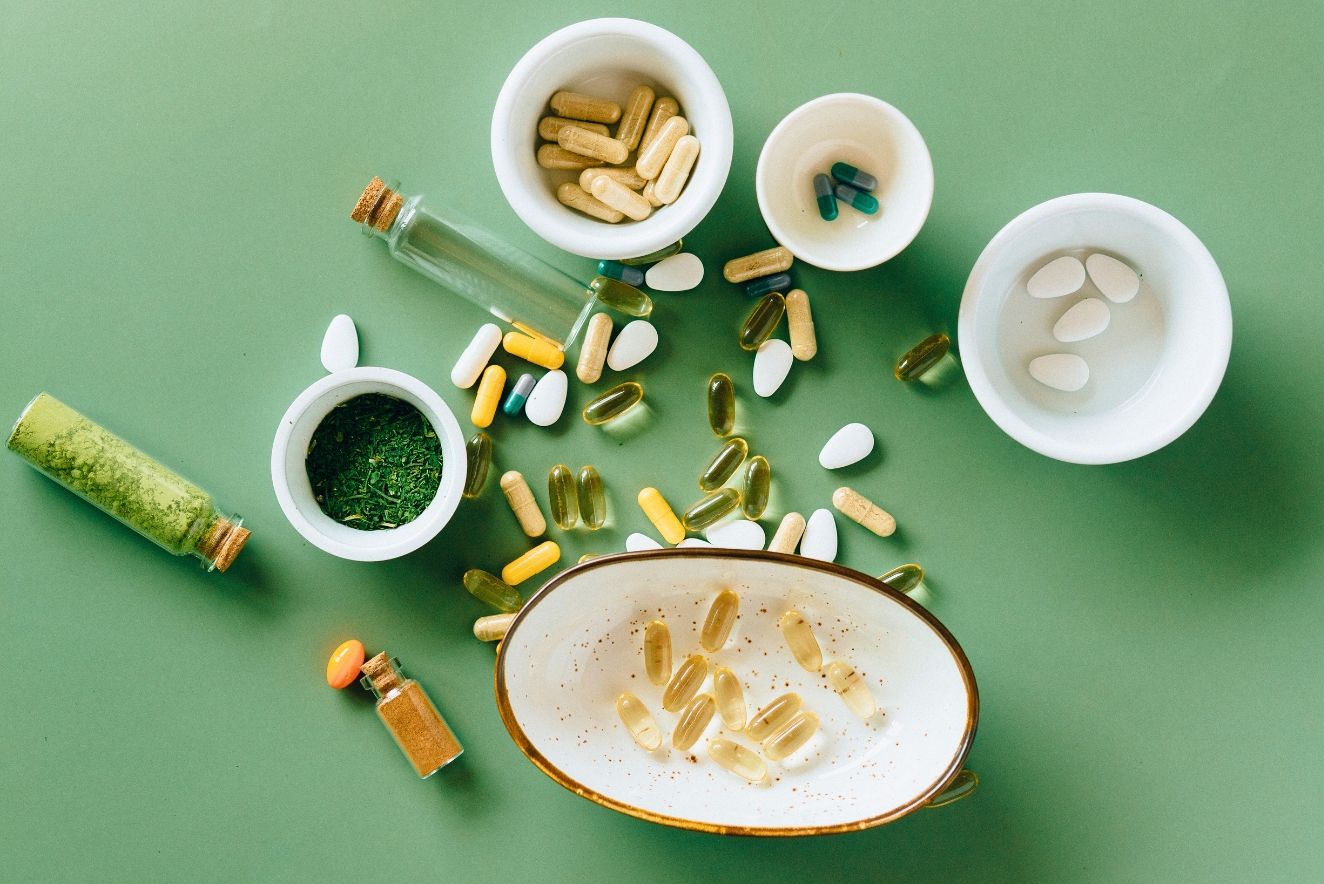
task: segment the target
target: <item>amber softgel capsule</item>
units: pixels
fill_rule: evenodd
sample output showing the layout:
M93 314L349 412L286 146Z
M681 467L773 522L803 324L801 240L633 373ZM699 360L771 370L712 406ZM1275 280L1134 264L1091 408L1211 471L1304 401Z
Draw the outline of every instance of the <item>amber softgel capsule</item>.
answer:
M799 665L807 671L816 672L822 668L822 652L810 625L798 611L789 611L784 614L779 623L784 639Z

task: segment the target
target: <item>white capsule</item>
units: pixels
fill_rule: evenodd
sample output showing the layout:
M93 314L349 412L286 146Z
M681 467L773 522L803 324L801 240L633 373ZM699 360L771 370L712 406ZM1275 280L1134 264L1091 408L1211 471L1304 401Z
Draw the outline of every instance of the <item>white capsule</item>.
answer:
M1067 310L1054 325L1053 334L1057 340L1066 343L1080 341L1096 336L1106 329L1110 320L1110 312L1106 304L1098 298L1087 298L1080 301Z
M531 422L539 426L550 426L558 420L564 408L568 390L568 378L562 370L553 370L546 373L537 383L526 401L525 412Z
M800 543L800 555L806 557L830 562L834 560L837 553L838 538L834 518L828 509L818 509L810 516Z
M321 349L321 361L326 370L333 373L356 367L359 355L359 341L354 323L348 315L340 314L333 318L325 333Z
M873 450L875 443L874 435L868 427L861 423L850 423L841 428L829 439L820 452L819 459L821 466L827 469L835 469L847 466L863 459Z
M1130 301L1139 291L1140 279L1136 271L1122 261L1107 255L1096 253L1087 257L1085 264L1090 278L1098 289L1110 300L1116 303L1124 303Z
M1076 355L1059 353L1039 357L1029 362L1029 372L1033 378L1048 386L1062 391L1073 392L1082 388L1089 379L1089 368L1084 359Z
M654 265L646 272L645 281L649 288L659 291L688 291L698 286L704 276L704 267L698 256L690 253L681 253L671 256Z
M755 550L762 550L766 542L766 535L762 526L756 522L741 519L716 523L703 531L707 539L714 547Z
M456 362L451 374L451 380L458 388L467 389L477 382L503 337L501 330L497 325L489 323L482 326Z
M658 334L655 327L648 321L640 319L629 323L623 328L610 348L607 358L608 367L616 371L625 370L641 362L655 350L658 344Z
M755 391L761 397L770 397L778 390L788 375L794 361L792 349L788 343L778 338L773 338L763 342L759 347L756 354L753 372L753 383Z
M1060 297L1073 293L1081 288L1085 281L1086 273L1084 265L1074 256L1062 256L1048 263L1034 274L1027 283L1027 290L1032 297L1043 299Z
M631 533L626 540L626 550L629 552L635 552L662 549L662 545L652 538L641 533Z
M695 538L686 538L677 544L677 548L695 547L704 548L712 548L713 544L701 539Z

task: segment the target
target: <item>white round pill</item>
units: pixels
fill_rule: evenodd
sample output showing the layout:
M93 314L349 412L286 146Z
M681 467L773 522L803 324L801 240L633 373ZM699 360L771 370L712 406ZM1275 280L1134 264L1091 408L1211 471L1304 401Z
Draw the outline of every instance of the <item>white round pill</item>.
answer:
M662 549L662 545L652 538L641 533L631 533L626 540L626 550L629 552L635 552Z
M766 542L766 535L763 527L756 522L742 519L720 522L706 529L704 533L708 541L714 546L718 547L753 550L762 550Z
M836 558L838 541L836 526L831 511L824 509L817 509L809 518L800 543L800 556L831 562Z
M1110 312L1106 304L1098 298L1086 298L1075 304L1064 313L1053 327L1053 334L1057 340L1066 343L1084 340L1098 335L1108 327L1110 320Z
M688 291L698 286L704 276L704 268L702 262L695 254L681 253L669 257L654 265L646 272L645 281L649 288L659 291Z
M1124 303L1134 298L1139 291L1140 279L1136 271L1123 262L1107 255L1096 253L1087 258L1085 264L1091 279L1099 290L1110 300L1116 303Z
M525 411L530 421L539 426L549 426L558 420L564 408L568 390L568 378L562 370L552 370L543 376L534 387L525 404Z
M1033 378L1048 386L1062 391L1073 392L1082 388L1089 379L1089 368L1084 359L1076 355L1059 353L1039 357L1029 362L1029 372Z
M1078 259L1072 256L1062 256L1050 262L1033 274L1027 283L1027 290L1032 297L1043 299L1061 297L1078 291L1086 280L1086 269Z
M607 364L610 369L617 371L625 370L641 362L655 350L658 344L658 334L655 327L648 321L640 319L628 323L620 332L610 348L607 359Z
M458 388L467 389L475 384L504 337L500 329L496 324L488 323L480 328L454 365L451 375L451 380Z
M793 352L789 344L783 340L774 338L763 342L758 348L755 359L753 373L753 383L755 391L761 397L770 397L778 390L788 375L794 360Z
M863 459L871 452L875 444L874 435L868 427L860 423L850 423L840 429L829 439L820 452L819 459L821 466L827 469L835 469L847 466Z
M356 367L359 356L359 341L354 323L348 315L341 314L334 317L327 329L322 343L320 358L327 371L332 373Z

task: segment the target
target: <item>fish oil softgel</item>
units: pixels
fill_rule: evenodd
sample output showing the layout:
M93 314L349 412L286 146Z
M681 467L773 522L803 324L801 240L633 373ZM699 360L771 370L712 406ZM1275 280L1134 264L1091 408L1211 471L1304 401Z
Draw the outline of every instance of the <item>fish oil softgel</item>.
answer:
M747 462L744 477L744 489L741 506L745 517L752 521L757 521L765 511L769 500L771 484L771 472L769 463L762 455L756 455Z
M827 668L828 680L835 692L839 695L854 714L863 719L868 719L876 713L877 707L867 685L859 674L848 664L841 662L835 662Z
M665 689L663 696L663 706L666 711L676 712L690 702L699 691L708 673L708 661L703 655L695 654L687 657L679 666Z
M750 313L739 335L740 348L754 352L776 329L786 311L786 301L783 295L777 292L773 292L764 296Z
M748 453L748 444L743 438L733 437L724 444L702 472L699 481L699 488L706 492L712 492L724 485L743 463Z
M677 242L651 253L633 258L622 259L621 263L630 266L640 266L659 263L668 258L681 252L683 248L683 240L678 240Z
M626 382L610 389L588 403L583 410L583 418L589 425L601 425L620 417L632 409L643 400L643 387L635 382Z
M548 482L549 486L549 502L553 520L562 530L570 530L577 524L579 516L578 500L575 479L568 466L558 463L549 472Z
M589 285L589 289L594 292L599 302L628 315L643 318L651 315L652 303L648 295L637 288L624 282L606 277L597 277Z
M726 667L717 667L713 677L713 693L717 702L717 708L726 727L733 731L740 731L745 727L747 716L747 709L742 688L739 679L732 670Z
M485 433L479 432L469 439L466 445L466 462L467 468L465 485L462 493L463 497L472 499L479 495L485 483L492 459L493 445L492 438Z
M650 521L668 543L676 544L685 539L685 530L679 519L658 490L648 486L639 492L638 503Z
M894 374L898 380L906 382L918 380L937 365L950 350L950 341L947 335L939 333L927 337L904 354L898 361L894 369Z
M800 713L781 729L763 742L763 754L770 760L777 761L789 757L802 747L817 732L819 724L818 716L814 712L805 711Z
M924 578L924 572L921 566L912 563L900 566L880 576L879 580L897 591L908 594L923 584Z
M734 430L736 403L733 383L728 375L718 372L709 379L707 390L708 412L711 430L719 437L727 436Z
M597 530L602 527L606 519L606 508L605 489L600 475L594 466L588 465L582 468L577 478L577 493L579 514L585 526L590 530Z
M617 699L616 706L619 717L635 741L643 748L649 751L657 750L662 744L662 735L660 729L642 701L632 694L624 693Z
M730 590L724 590L716 597L711 606L701 632L701 644L708 652L716 652L725 644L738 615L739 603L738 595Z
M713 524L734 510L740 504L740 491L727 487L714 492L691 506L681 517L682 524L689 531L699 531Z
M777 697L757 712L749 721L746 727L746 733L751 740L761 742L778 731L794 718L801 708L802 701L798 693L790 692Z
M463 574L463 584L468 591L477 598L503 612L516 612L523 606L523 600L520 594L513 586L489 573L478 569L472 569Z
M804 670L817 673L822 667L822 652L810 625L798 611L789 611L781 617L780 626L784 638L795 659Z
M645 630L643 650L646 671L650 682L658 686L668 685L672 673L671 640L669 628L664 621L658 620L650 623Z
M692 747L709 725L716 711L716 699L710 694L704 693L697 696L681 711L672 739L673 748L679 751L686 751Z
M715 763L734 774L752 782L760 782L767 777L767 766L756 753L737 743L723 738L717 738L708 743L708 755Z

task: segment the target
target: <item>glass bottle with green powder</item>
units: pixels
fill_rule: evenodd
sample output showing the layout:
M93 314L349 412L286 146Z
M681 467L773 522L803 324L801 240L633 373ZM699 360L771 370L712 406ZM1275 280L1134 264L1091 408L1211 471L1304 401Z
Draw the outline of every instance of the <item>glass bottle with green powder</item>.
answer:
M208 570L227 570L250 535L238 514L227 515L218 510L210 494L45 392L33 399L20 416L8 440L8 447L44 474L115 517L173 554L197 556Z

